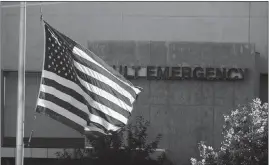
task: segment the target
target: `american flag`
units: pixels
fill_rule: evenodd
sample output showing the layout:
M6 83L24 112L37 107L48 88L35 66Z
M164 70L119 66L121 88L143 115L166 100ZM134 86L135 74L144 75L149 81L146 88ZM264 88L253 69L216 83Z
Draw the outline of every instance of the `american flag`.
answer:
M55 29L46 22L44 20L45 32L45 54L40 87L36 110L37 112L42 113L78 131L83 134L87 132L96 131L106 135L111 131L117 131L121 128L126 125L133 109L133 104L141 90L141 88L135 86L124 78L121 74L116 71L93 53Z

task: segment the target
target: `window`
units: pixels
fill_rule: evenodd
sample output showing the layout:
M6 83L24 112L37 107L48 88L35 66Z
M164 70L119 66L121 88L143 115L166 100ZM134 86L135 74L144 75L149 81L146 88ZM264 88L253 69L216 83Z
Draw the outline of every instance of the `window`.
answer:
M268 74L261 74L260 77L260 93L259 91L260 95L259 93L260 96L259 96L262 102L265 103L263 102L268 102Z
M36 148L69 148L84 147L84 138L78 133L72 129L64 125L57 121L50 118L45 115L37 115L37 120L34 120L36 101L38 94L41 76L41 72L26 72L25 75L25 128L24 132L26 143L33 128L34 132L31 142L31 147ZM15 147L16 141L16 133L17 95L18 75L18 71L3 71L2 78L2 105L2 127L3 139L2 143L3 147Z

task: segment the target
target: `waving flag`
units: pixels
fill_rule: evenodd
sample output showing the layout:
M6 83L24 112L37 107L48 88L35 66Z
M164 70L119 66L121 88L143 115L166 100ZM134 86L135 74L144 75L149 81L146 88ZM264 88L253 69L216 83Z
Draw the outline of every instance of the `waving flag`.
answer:
M133 104L141 90L140 88L135 86L124 78L121 74L116 71L93 53L58 31L44 21L45 31L45 54L40 87L36 111L47 115L52 118L69 126L83 134L89 131L95 131L107 134L111 131L116 131L126 125L133 109Z

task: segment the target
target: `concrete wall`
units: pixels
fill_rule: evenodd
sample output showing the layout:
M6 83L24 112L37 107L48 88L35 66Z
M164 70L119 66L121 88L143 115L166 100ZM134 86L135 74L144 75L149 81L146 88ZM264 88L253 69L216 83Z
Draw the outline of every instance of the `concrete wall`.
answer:
M149 134L153 136L160 132L164 135L160 148L166 148L172 159L179 164L188 164L190 157L198 156L197 144L201 139L214 146L218 146L221 139L221 127L223 123L222 115L228 112L239 103L245 103L256 96L258 79L257 66L261 66L261 69L265 72L267 66L259 62L267 59L267 2L261 2L119 2L81 2L77 3L66 3L54 5L43 5L44 18L53 26L80 43L88 47L107 62L112 65L159 65L173 66L178 65L193 66L197 65L218 67L223 66L249 68L248 77L244 81L232 82L182 81L158 81L134 80L133 83L144 88L143 92L136 103L133 116L142 115L152 123ZM39 80L37 74L28 74L26 80L26 110L25 136L29 135L31 129L35 129L34 137L81 137L78 133L59 123L44 116L39 116L37 121L33 121L35 101L38 90ZM2 45L3 51L2 69L17 70L19 12L18 8L4 8L2 12ZM26 67L28 71L41 71L43 51L43 28L39 21L39 7L29 7L27 11L27 44ZM15 137L15 127L17 75L10 72L6 81L6 98L4 116L5 129L4 136ZM255 57L255 51L261 52L260 58ZM11 4L15 2L5 2L4 5ZM249 42L254 43L255 47L248 44Z
M255 96L257 77L255 61L254 50L250 45L244 44L227 44L205 43L173 42L159 42L154 41L148 42L128 42L99 42L89 43L89 48L98 54L110 64L159 65L174 66L178 65L189 66L212 66L237 67L248 68L249 70L246 80L239 82L174 81L146 81L148 80L133 81L134 84L142 86L144 90L135 106L134 116L139 114L142 115L151 122L150 134L155 135L161 132L164 136L160 146L167 149L169 154L178 164L187 164L191 156L198 156L197 149L197 143L201 140L207 141L207 143L216 147L219 146L223 121L223 114L227 113L234 107L239 104L246 103ZM114 49L121 47L123 49Z
M223 114L226 114L237 105L246 103L255 97L257 79L257 75L254 50L252 46L247 44L234 44L182 42L142 41L96 41L88 43L89 48L111 65L134 65L191 66L214 67L236 67L248 69L245 80L236 82L228 81L221 81L217 82L211 81L180 80L168 81L151 81L144 79L136 80L132 80L133 84L143 87L143 91L135 104L131 122L136 116L141 115L152 123L148 133L151 139L159 133L163 134L163 138L159 147L166 149L170 157L179 164L188 164L189 158L193 156L198 156L197 143L202 140L215 147L219 146L221 139L221 133L223 121ZM37 115L37 120L33 121L35 103L38 92L39 78L36 74L27 74L26 83L26 112L25 135L28 136L33 128L35 130L34 137L59 138L73 138L82 137L81 135L64 125L43 115ZM7 137L14 137L16 129L16 104L14 97L16 99L17 75L13 73L9 73L5 82L6 86L5 98L6 98L4 114L4 135Z
M267 47L268 43L267 38L267 27L268 7L267 2L74 2L69 2L60 4L42 6L44 18L55 27L68 34L73 38L81 43L86 45L88 40L129 40L160 41L183 41L206 42L228 42L255 43L256 51L261 53L260 65L262 72L267 72ZM17 48L18 46L19 8L4 8L2 12L3 21L4 23L2 27L3 34L2 38L3 42L3 60L5 69L16 69L17 65ZM27 70L40 70L43 47L43 29L39 22L40 12L39 6L30 6L27 10L27 62L32 64L27 66ZM16 2L3 2L3 5L7 5L16 4Z

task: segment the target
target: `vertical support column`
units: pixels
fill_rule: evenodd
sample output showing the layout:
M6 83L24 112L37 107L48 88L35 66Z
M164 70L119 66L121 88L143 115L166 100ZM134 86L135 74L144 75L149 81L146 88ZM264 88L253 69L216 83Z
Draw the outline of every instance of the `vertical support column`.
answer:
M18 89L17 110L17 118L16 147L16 157L15 161L16 165L23 165L24 159L24 144L23 140L24 136L24 128L25 98L25 62L26 42L26 2L21 2L20 11L20 21L19 42L19 50L18 57L19 55L18 72Z

